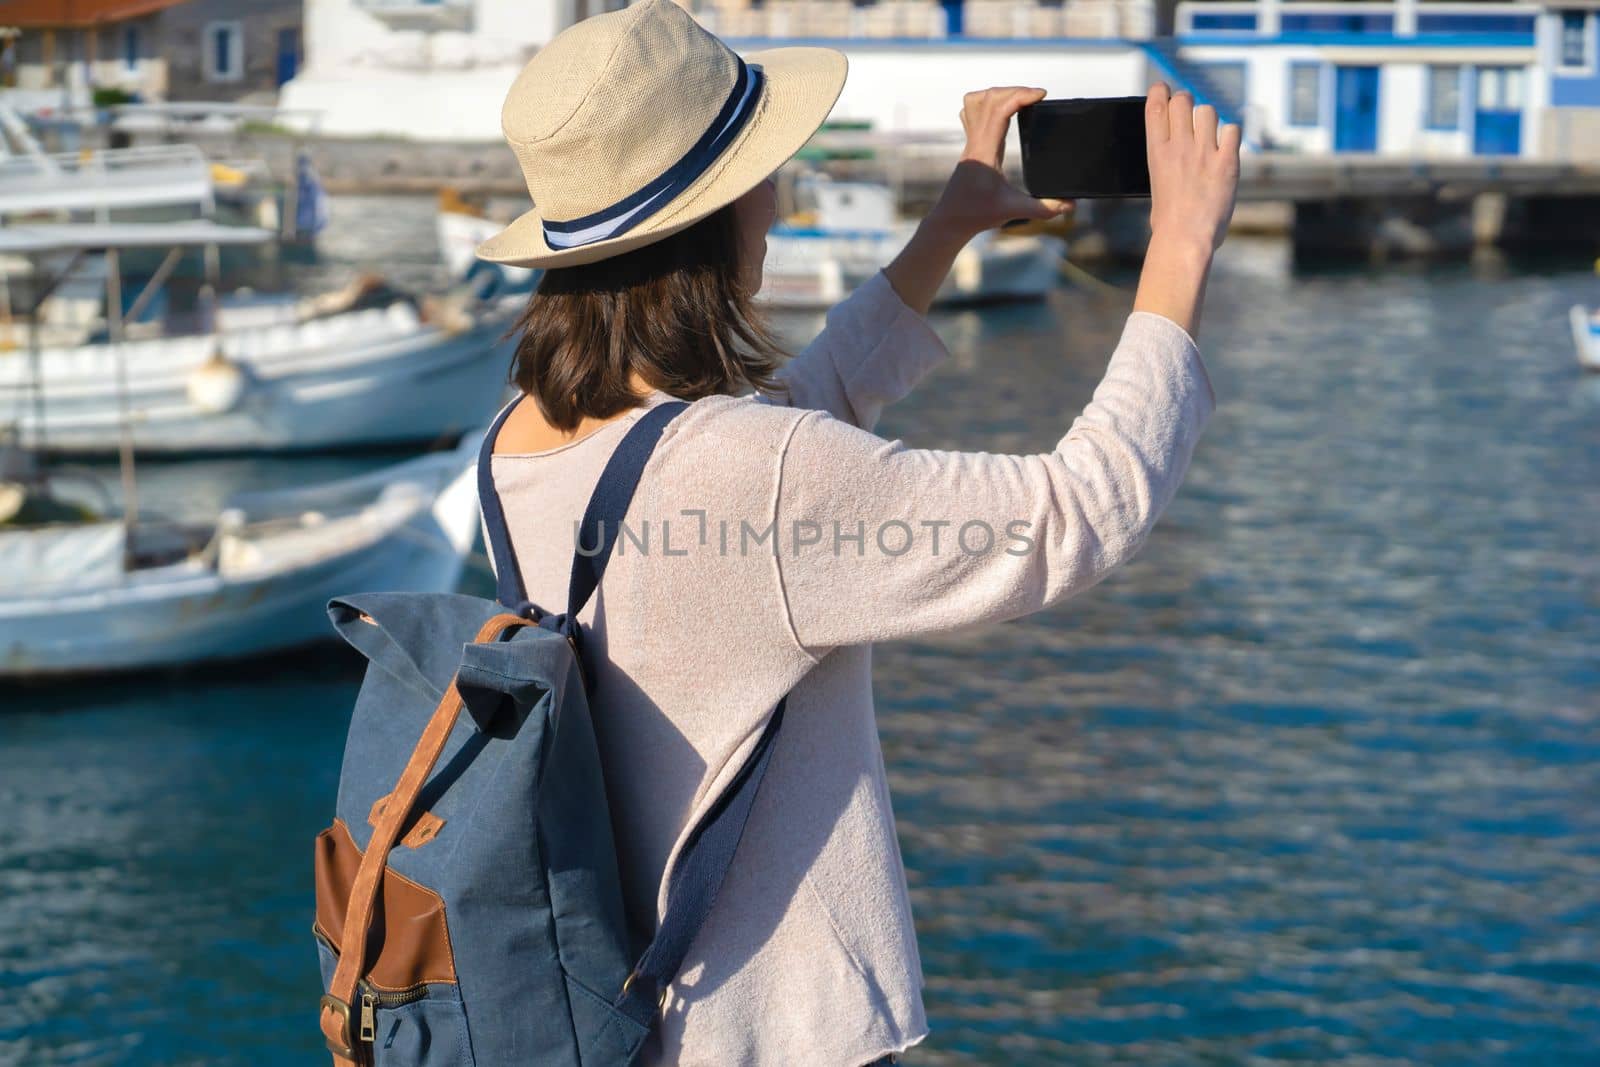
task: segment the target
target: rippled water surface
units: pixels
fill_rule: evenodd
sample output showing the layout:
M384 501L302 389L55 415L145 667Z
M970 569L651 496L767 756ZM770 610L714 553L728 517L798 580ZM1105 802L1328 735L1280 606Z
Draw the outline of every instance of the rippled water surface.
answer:
M1589 272L1505 267L1295 274L1275 244L1226 248L1201 339L1220 403L1186 483L1138 559L1083 596L1026 621L877 651L880 723L924 959L932 1035L908 1064L1579 1064L1600 1060L1600 387L1575 369L1565 308L1600 293ZM185 676L0 691L0 1064L256 1064L316 1062L316 979L309 937L309 842L329 814L357 665L335 650ZM1047 450L1091 394L1120 328L1128 297L1064 289L1047 304L936 316L955 357L879 428L918 445L1012 451ZM315 279L338 281L350 263L378 262L410 282L433 275L426 202L344 200ZM153 506L202 514L233 486L318 480L385 460L348 458L201 463L149 471ZM785 319L796 340L817 321Z

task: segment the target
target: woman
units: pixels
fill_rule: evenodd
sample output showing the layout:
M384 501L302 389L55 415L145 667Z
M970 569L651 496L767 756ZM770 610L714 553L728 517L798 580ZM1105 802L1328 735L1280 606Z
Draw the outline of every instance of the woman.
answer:
M675 397L693 403L667 427L645 472L599 592L581 615L631 925L643 943L663 908L662 877L688 828L746 759L781 696L789 701L770 767L714 911L666 996L643 1063L853 1066L890 1059L926 1036L918 952L872 709L870 644L1024 615L1089 588L1135 552L1176 490L1215 400L1193 338L1211 256L1232 214L1239 131L1160 85L1147 98L1154 231L1133 311L1095 397L1049 454L1008 456L916 450L872 435L875 419L947 354L923 316L958 250L978 232L1016 217L1051 218L1071 205L1037 201L1008 185L999 171L1010 116L1044 92L1016 87L968 94L962 111L967 147L937 205L896 260L832 311L819 338L785 363L751 309L775 202L771 175L822 123L844 83L844 57L827 49L786 47L739 58L669 0L648 0L568 28L530 62L507 97L502 123L538 206L478 249L482 258L548 270L525 315L514 375L524 394L498 434L492 467L527 598L547 611L563 611L576 522L613 447L644 410Z

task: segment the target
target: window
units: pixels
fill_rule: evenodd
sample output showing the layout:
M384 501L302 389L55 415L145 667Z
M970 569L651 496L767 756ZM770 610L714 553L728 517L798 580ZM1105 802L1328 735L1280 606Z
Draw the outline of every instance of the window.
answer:
M1255 31L1258 27L1256 14L1243 12L1194 12L1190 18L1190 31L1197 32Z
M1423 34L1488 34L1524 37L1530 44L1533 40L1535 17L1530 15L1451 13L1422 13L1417 16L1417 32Z
M203 50L204 72L207 80L217 82L241 81L243 74L243 56L242 25L237 22L214 22L207 25L204 34Z
M1520 111L1523 106L1523 72L1520 68L1502 67L1484 67L1477 70L1477 107L1479 111L1494 111L1503 112Z
M1280 16L1280 28L1282 32L1343 33L1389 33L1393 31L1394 21L1392 14L1376 13L1358 13L1350 14L1328 13L1287 13Z
M1560 12L1559 68L1587 70L1592 64L1590 53L1590 43L1592 39L1587 11L1568 11Z
M1438 130L1454 130L1460 127L1460 95L1461 67L1450 65L1446 66L1431 66L1427 68L1427 87L1425 124L1427 128Z
M1317 63L1297 62L1290 65L1290 79L1289 125L1314 128L1320 124L1321 86L1321 65Z
M140 47L139 30L137 26L129 26L124 30L123 41L124 62L126 69L131 71L137 69L139 62Z

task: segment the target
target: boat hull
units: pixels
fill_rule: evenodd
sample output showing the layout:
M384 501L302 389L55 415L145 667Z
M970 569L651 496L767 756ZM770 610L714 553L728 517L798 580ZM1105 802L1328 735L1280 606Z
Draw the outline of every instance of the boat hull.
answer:
M510 322L498 317L455 333L429 326L362 346L332 347L321 352L256 354L233 350L233 335L224 335L224 349L246 378L236 403L219 406L196 394L194 378L208 348L190 345L177 357L142 358L139 353L160 342L129 344L127 413L133 447L142 454L188 455L267 451L322 451L417 442L449 441L486 421L503 399L514 344L502 338ZM18 404L18 422L26 440L53 454L88 455L114 453L121 445L122 409L109 357L91 363L46 352L43 404ZM26 392L20 380L11 387Z
M189 562L128 574L97 587L0 600L0 678L22 680L77 674L147 670L267 655L332 638L324 607L330 598L366 591L446 592L455 590L476 535L476 492L469 473L464 471L435 501L371 538L353 540L336 552L288 566L233 569Z
M909 239L910 231L854 232L778 228L768 235L768 257L758 301L769 307L805 309L830 308L890 262ZM936 307L1043 298L1059 282L1064 245L1057 238L1045 236L994 238L987 234L962 251L934 298Z

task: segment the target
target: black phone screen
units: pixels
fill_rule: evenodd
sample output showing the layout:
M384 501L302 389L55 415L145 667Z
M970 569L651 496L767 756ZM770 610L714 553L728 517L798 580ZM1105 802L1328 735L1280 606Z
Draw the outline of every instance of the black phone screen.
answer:
M1149 197L1150 189L1144 119L1145 97L1042 100L1017 111L1022 153L1024 185L1034 197L1080 198Z

